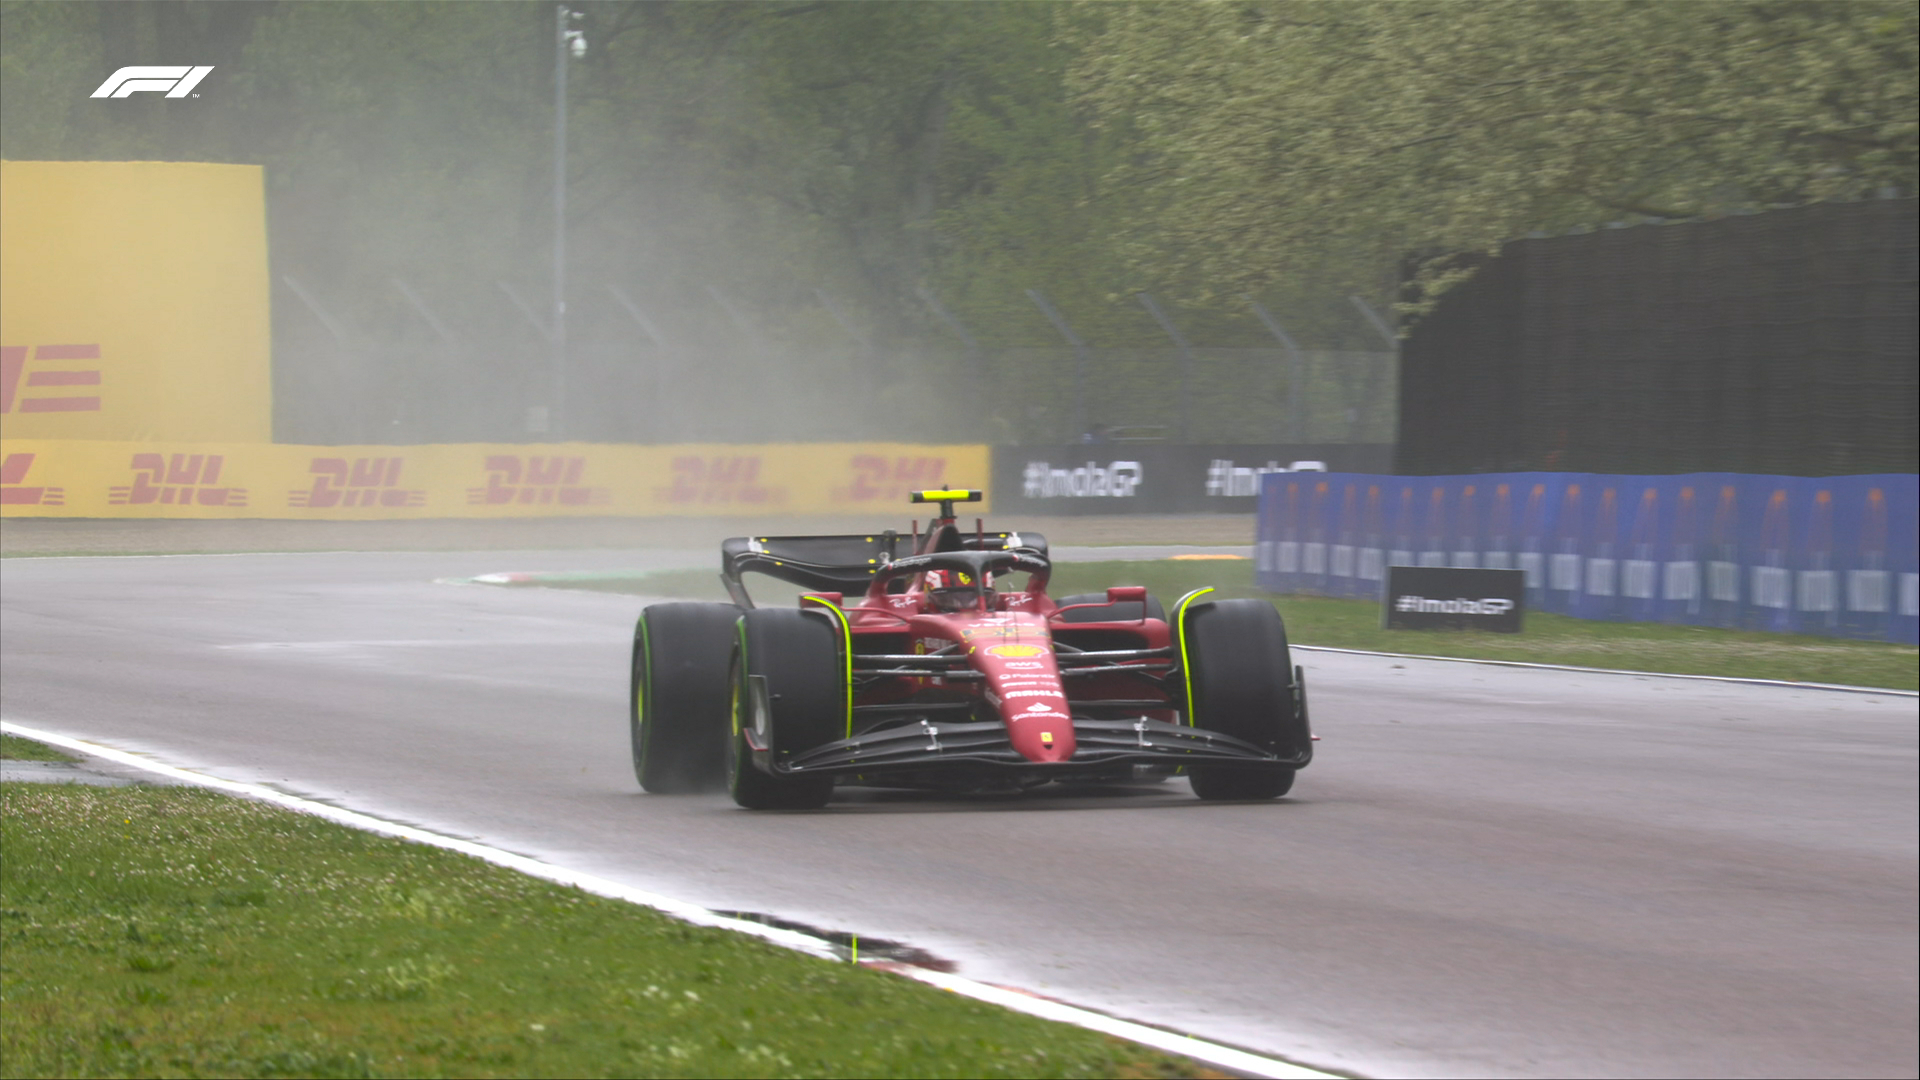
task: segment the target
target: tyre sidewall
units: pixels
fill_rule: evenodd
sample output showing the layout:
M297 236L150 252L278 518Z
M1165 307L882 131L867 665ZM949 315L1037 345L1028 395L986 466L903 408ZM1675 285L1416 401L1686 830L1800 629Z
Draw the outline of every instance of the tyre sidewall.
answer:
M754 810L820 808L830 799L834 782L830 775L794 776L772 770L774 762L845 736L847 717L845 665L837 624L826 621L829 615L790 609L758 609L745 614L739 624L730 675L728 787L737 805ZM755 727L754 678L765 680L767 709L763 728L754 735L765 747L757 753L747 741L747 729Z
M1186 611L1181 629L1190 690L1188 720L1193 726L1230 735L1286 757L1292 754L1296 745L1305 741L1304 733L1295 738L1291 657L1283 621L1270 602L1250 600L1226 600L1194 605Z
M780 760L848 736L848 698L841 630L829 613L793 609L759 609L745 613L738 627L742 675L765 681L768 710L765 739L772 760ZM748 702L742 701L742 716L748 711Z
M650 793L673 794L716 790L723 786L730 691L727 668L739 609L723 604L676 603L649 606L636 625L629 714L636 778Z

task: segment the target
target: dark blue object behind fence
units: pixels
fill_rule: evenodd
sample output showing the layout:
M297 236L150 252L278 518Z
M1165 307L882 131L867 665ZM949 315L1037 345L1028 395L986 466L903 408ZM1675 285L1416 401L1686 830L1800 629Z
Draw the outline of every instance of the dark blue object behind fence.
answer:
M1812 478L1722 473L1664 476L1522 473L1422 477L1299 473L1267 475L1260 495L1255 582L1268 591L1377 599L1387 565L1464 566L1523 569L1529 608L1593 619L1666 622L1916 643L1920 617L1920 574L1916 573L1916 510L1920 500L1920 476L1896 474Z

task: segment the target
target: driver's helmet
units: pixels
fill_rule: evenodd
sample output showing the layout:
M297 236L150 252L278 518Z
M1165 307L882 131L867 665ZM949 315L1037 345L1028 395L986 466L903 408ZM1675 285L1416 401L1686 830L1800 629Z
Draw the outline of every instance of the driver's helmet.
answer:
M977 593L973 574L962 570L936 569L927 572L924 587L935 608L944 612L958 612L972 609L976 603ZM991 588L991 574L983 574L982 588Z

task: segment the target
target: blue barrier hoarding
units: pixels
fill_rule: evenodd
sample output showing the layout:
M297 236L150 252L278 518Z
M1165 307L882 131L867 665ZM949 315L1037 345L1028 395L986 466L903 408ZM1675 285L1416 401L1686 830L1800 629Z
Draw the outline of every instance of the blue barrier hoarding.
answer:
M1558 473L1519 473L1415 477L1344 473L1267 475L1260 494L1255 583L1268 591L1377 599L1389 565L1507 568L1525 570L1528 608L1592 619L1663 622L1916 643L1920 621L1920 575L1915 558L1920 476L1897 474L1812 478L1723 473L1653 476Z

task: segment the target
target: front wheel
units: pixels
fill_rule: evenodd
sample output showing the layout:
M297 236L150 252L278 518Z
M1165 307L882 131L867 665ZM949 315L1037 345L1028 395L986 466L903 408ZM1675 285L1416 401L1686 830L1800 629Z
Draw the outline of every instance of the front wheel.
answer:
M1215 766L1194 768L1190 779L1192 788L1198 798L1208 801L1252 801L1273 799L1288 794L1293 784L1297 770L1236 770Z
M1227 764L1193 766L1189 770L1195 795L1206 800L1255 800L1276 798L1290 791L1297 767L1311 758L1311 742L1299 672L1292 665L1284 625L1278 611L1266 601L1247 599L1195 604L1184 610L1177 631L1186 668L1188 722L1197 727L1230 735L1296 763L1295 768L1238 766Z
M829 801L835 783L831 775L797 775L782 769L795 755L844 737L849 724L850 708L841 627L827 612L787 609L758 609L747 612L740 622L738 642L733 653L729 787L737 804L748 809L818 809Z

